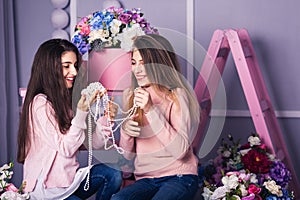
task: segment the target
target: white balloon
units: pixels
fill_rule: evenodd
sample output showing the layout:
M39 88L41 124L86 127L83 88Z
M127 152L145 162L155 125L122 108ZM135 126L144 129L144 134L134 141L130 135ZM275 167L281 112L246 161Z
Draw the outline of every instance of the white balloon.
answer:
M54 8L61 8L61 9L66 7L68 5L69 1L70 0L51 0L52 4L53 4Z
M117 0L105 0L103 3L103 7L104 9L114 6L112 7L119 8L121 7L121 3Z
M52 38L54 38L52 39L57 38L69 40L69 35L67 31L61 29L57 29L59 30L55 30L52 34Z
M51 21L54 28L58 29L62 29L66 27L69 23L69 16L67 12L61 9L55 9L52 13L51 17Z

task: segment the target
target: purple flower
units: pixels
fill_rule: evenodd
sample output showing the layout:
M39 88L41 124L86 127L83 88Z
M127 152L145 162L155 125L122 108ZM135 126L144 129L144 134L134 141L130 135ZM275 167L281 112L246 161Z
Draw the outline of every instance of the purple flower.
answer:
M291 180L291 174L289 170L288 170L283 162L279 161L275 161L273 164L272 168L270 170L270 177L275 180L277 184L284 188L285 187L287 186L289 181Z
M122 13L124 14L120 14L118 18L123 24L129 24L131 20L131 15L127 13Z

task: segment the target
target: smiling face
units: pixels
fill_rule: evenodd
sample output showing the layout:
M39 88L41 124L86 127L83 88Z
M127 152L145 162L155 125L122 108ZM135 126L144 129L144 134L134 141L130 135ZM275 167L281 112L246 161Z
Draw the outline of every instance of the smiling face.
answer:
M62 55L61 59L63 71L63 76L64 76L67 88L72 88L75 78L77 74L77 67L78 63L77 62L77 58L75 53L71 51L68 51L63 54Z
M144 67L144 62L139 51L138 50L134 50L132 54L131 68L134 75L136 79L139 86L144 86L150 83L150 82L146 73L145 66Z

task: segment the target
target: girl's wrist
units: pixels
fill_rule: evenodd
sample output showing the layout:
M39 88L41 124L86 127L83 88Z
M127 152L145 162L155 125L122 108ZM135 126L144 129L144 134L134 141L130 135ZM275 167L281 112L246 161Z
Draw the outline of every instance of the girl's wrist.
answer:
M144 112L145 114L149 113L152 108L152 106L148 106L147 108L144 108Z

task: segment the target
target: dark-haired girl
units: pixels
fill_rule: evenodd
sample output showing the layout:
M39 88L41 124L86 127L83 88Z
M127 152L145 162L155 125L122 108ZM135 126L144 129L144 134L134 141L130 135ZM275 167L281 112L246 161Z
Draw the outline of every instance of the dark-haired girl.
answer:
M85 199L97 193L96 199L110 199L111 196L118 191L121 184L121 175L119 171L102 164L93 165L90 170L89 185L88 189L84 189L88 172L88 168L80 168L76 158L76 154L86 138L84 131L87 128L85 120L88 113L88 104L94 102L99 91L95 92L89 101L83 94L77 105L76 115L72 111L72 90L81 62L81 56L77 48L71 42L61 39L51 39L41 44L34 57L31 74L24 103L21 114L18 137L18 162L23 163L24 181L26 181L25 191L30 193L30 199ZM95 146L101 147L101 134L94 134Z

